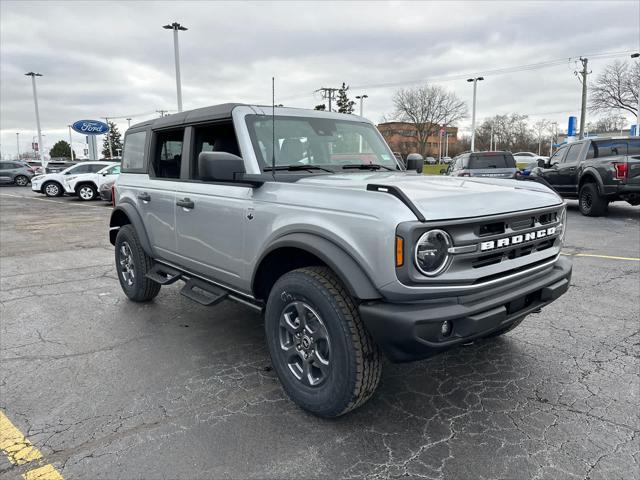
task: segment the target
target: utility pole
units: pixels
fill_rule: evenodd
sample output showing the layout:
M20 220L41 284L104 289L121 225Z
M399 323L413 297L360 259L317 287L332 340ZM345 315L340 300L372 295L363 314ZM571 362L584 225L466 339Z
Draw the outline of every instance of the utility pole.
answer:
M316 90L316 92L322 92L323 98L324 99L328 99L328 111L332 112L332 99L335 93L335 92L339 91L339 88L323 87L319 88L321 89Z
M494 150L493 137L494 126L494 122L492 121L491 120L490 129L490 149L488 150L492 151Z
M17 149L17 159L20 160L20 144L19 137L20 133L18 132L16 133Z
M173 30L175 63L176 79L177 96L178 112L182 112L182 94L181 87L180 64L179 53L178 32L188 30L187 28L176 22L171 23L163 26L164 29Z
M69 133L69 140L70 150L71 160L73 163L74 159L74 156L72 140L72 134L71 125L68 125Z
M586 111L587 101L587 77L591 72L587 71L588 62L587 58L580 57L580 60L583 66L582 70L578 74L582 76L582 94L581 111L580 126L579 135L579 139L583 139L585 130Z
M37 73L33 72L29 72L24 75L26 76L30 76L32 80L32 85L34 101L37 128L38 140L38 150L37 150L41 166L43 173L46 173L45 167L44 156L42 152L43 147L42 142L42 136L39 113L36 85L35 77L40 77L44 75Z
M637 111L636 124L636 128L635 132L636 136L640 136L640 84L637 86L638 90L638 102ZM631 58L637 59L635 60L639 62L640 62L640 52L636 52L636 53L631 54Z
M132 127L131 126L131 121L132 119L130 118L125 119L127 120L128 124L128 128Z
M552 124L554 127L554 131L553 136L551 140L550 151L549 156L550 158L553 154L553 146L557 141L557 127L558 123L556 122L552 122Z
M111 130L110 126L109 119L108 117L103 117L108 125L109 129L106 134L107 136L109 151L109 158L113 160L113 152L111 138Z
M477 86L477 82L485 79L482 77L477 77L473 78L467 79L467 82L473 82L473 93L472 116L472 126L471 147L471 151L474 152L475 150L475 134L476 112L476 100Z
M445 157L446 157L450 156L448 154L449 141L448 140L450 135L448 134L450 133L446 133L445 136L446 141L445 146Z

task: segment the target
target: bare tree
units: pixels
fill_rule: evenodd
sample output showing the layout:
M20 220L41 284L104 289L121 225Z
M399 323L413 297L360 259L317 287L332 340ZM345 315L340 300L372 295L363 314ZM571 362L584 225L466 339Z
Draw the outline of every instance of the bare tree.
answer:
M543 133L549 129L550 123L547 119L542 119L534 123L534 128L537 134L538 144L538 155L541 155L542 149L543 137Z
M596 81L591 87L591 92L590 109L593 111L608 111L620 109L625 110L635 115L638 103L638 85L640 85L640 62L635 62L631 69L628 63L617 60L607 66L602 74L598 76Z
M397 90L393 96L395 111L394 115L396 119L414 124L420 153L426 156L428 137L437 135L442 125L450 125L467 116L467 108L465 103L452 93L439 86L426 85L421 87Z

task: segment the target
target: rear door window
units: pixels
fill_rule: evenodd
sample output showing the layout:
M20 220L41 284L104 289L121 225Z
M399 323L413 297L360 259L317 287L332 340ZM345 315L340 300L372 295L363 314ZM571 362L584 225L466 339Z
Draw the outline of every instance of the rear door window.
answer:
M580 153L582 148L582 144L575 144L570 147L566 156L563 161L563 163L574 163L578 161Z
M144 132L139 132L127 134L125 138L124 148L122 156L122 169L127 171L130 170L134 171L137 170L139 171L144 169L145 165L144 159L145 153L146 138L147 134Z
M504 154L494 155L484 155L481 154L477 155L471 155L469 162L469 169L481 169L504 168L515 168L515 162L512 156Z

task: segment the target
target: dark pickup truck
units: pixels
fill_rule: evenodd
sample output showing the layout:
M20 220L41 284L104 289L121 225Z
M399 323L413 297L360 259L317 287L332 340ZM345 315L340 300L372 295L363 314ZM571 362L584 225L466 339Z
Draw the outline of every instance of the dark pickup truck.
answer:
M560 147L546 163L540 162L539 167L533 169L528 179L541 182L556 190L562 197L578 199L580 212L587 216L600 216L606 214L609 202L623 200L635 206L640 204L640 138L636 137L628 138L604 138L580 140Z

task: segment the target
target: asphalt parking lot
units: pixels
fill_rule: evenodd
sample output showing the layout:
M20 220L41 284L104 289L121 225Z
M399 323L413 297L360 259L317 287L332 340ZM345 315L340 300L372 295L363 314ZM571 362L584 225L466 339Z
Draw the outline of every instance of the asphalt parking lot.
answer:
M552 478L617 479L640 478L640 371L640 208L620 203L612 204L608 218L583 218L571 201L565 253L573 256L574 272L571 291L540 313L532 315L505 337L464 346L428 360L407 364L386 364L377 394L362 408L335 421L320 420L298 409L286 398L271 368L264 342L261 316L253 310L229 301L208 309L178 295L179 285L165 287L154 302L140 306L125 299L117 280L106 227L111 208L102 202L85 203L72 198L47 199L24 188L0 187L0 410L43 455L36 463L53 465L64 478L168 478L191 479L220 478ZM0 478L20 478L33 464L14 465L0 453Z

